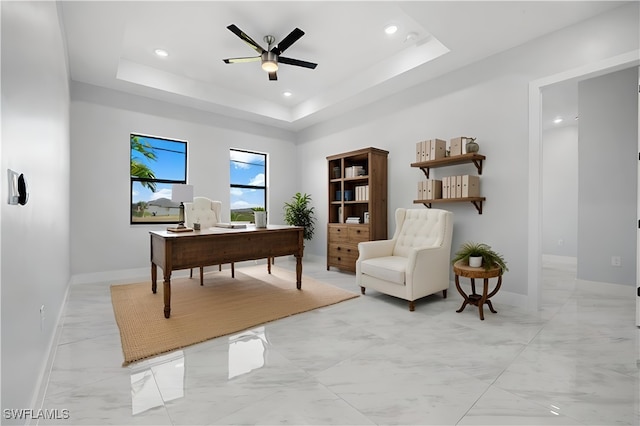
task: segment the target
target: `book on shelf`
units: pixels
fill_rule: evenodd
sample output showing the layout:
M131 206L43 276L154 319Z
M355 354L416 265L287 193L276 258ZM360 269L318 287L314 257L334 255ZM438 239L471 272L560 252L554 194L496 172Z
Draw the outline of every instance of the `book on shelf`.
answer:
M369 197L369 185L364 185L360 186L356 186L355 189L355 200L358 201L368 201Z
M354 224L359 224L360 222L360 218L358 217L348 217L345 222L346 223Z
M233 229L242 229L247 228L247 224L245 223L222 222L221 222L215 224L215 227Z
M354 166L346 167L345 170L345 178L350 178L367 175L366 174L366 170L365 172L364 166L360 166L356 165Z

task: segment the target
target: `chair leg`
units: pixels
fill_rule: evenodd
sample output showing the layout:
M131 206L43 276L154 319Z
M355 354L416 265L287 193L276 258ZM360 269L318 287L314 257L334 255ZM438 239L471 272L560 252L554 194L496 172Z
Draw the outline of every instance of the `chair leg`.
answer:
M234 263L231 263L231 272L232 278L235 278L235 272Z
M203 280L204 268L202 265L200 268L200 285L203 286Z
M443 291L443 298L445 298L446 300L447 296L447 289L446 289L444 290Z
M360 288L361 290L361 294L364 295L366 290L366 288L361 286Z
M409 309L412 313L415 309L414 301L409 301Z

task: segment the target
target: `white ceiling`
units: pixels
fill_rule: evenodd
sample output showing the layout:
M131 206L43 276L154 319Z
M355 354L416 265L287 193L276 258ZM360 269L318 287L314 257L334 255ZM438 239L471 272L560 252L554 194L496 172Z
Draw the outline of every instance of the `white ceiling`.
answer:
M608 1L529 2L393 1L287 1L283 2L213 1L178 2L162 1L122 2L70 1L61 3L62 19L67 39L71 77L75 81L101 86L292 130L298 130L414 85L616 7L624 3ZM221 59L232 57L255 56L256 52L225 27L233 23L266 49L263 36L271 34L278 42L297 26L307 33L289 48L283 56L319 63L315 70L280 64L277 81L269 81L259 62L226 64ZM400 29L394 36L387 36L382 29L389 23L396 23ZM170 55L163 59L154 54L156 48L166 49ZM409 31L418 34L414 41L404 41ZM283 91L291 91L294 95L285 99Z

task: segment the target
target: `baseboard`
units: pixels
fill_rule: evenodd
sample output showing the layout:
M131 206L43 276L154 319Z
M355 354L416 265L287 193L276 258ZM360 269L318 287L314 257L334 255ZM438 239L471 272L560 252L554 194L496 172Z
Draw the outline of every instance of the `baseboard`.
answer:
M552 255L548 254L542 254L542 260L543 264L548 263L556 264L571 265L577 265L577 257L569 256Z
M30 406L39 409L44 409L44 400L49 381L50 376L61 335L62 329L62 322L69 293L70 285L68 285L66 289L64 298L54 326L55 329L49 342L47 352L47 356L41 368L41 369L32 398L32 403ZM38 419L29 419L25 424L29 425L38 423Z

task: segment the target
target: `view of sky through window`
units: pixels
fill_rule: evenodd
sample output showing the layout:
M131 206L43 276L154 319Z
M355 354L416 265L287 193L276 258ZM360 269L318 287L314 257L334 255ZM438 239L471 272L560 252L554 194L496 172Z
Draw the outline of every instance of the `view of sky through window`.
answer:
M232 212L249 209L256 207L265 207L266 187L266 154L236 150L231 149L230 154L230 208Z
M130 159L131 167L131 223L172 221L177 220L177 207L171 201L171 188L174 183L186 183L186 156L187 142L132 134L131 139L131 155Z

